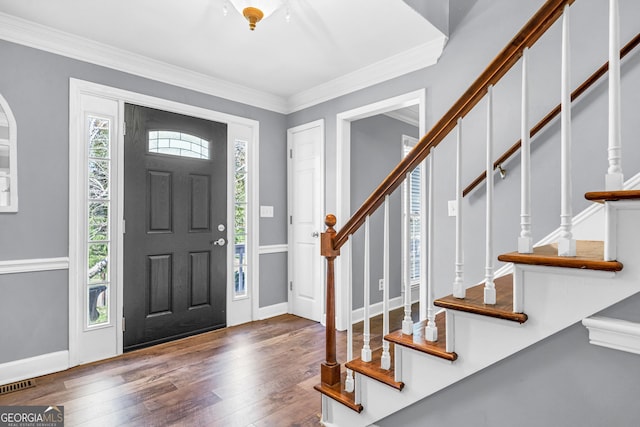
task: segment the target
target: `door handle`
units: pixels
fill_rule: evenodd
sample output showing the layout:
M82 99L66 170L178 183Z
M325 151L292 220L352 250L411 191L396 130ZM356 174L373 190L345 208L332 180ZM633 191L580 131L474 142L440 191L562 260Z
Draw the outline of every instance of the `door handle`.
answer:
M312 233L311 236L315 238L319 237L319 232L316 231Z
M219 246L224 246L226 242L225 239L221 237L221 238L218 239L214 241L215 240L210 241L211 244Z

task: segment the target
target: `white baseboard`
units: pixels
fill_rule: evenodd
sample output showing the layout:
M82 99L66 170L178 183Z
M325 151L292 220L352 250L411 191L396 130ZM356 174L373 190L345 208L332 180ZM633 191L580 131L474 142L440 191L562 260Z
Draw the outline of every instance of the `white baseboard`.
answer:
M268 319L269 318L288 313L288 303L284 302L285 303L281 303L259 308L258 311L258 320Z
M352 323L360 322L364 320L364 308L359 308L352 311ZM401 307L403 304L403 300L402 296L398 296L389 300L389 306L390 310L392 310ZM378 315L382 313L382 302L381 302L370 305L369 312L370 317Z
M48 374L65 370L69 368L69 352L67 350L40 355L33 357L4 363L0 365L0 385L3 385Z

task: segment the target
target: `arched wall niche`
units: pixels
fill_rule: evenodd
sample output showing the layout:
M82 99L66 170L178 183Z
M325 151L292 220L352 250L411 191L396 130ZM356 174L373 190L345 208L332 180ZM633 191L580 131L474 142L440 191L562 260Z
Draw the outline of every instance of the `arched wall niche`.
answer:
M17 157L17 131L16 122L12 112L5 98L0 93L0 212L17 212L18 208Z

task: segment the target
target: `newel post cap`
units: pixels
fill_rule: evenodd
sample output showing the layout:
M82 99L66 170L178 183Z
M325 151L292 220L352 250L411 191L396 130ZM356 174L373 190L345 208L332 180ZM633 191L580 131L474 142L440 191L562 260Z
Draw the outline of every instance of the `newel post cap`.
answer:
M327 226L327 230L321 234L321 255L328 258L334 258L340 255L340 251L334 249L334 239L336 232L333 227L337 222L335 215L331 214L327 214L325 218L325 225Z
M327 214L325 218L325 224L327 227L331 229L336 225L337 221L335 215L331 214Z

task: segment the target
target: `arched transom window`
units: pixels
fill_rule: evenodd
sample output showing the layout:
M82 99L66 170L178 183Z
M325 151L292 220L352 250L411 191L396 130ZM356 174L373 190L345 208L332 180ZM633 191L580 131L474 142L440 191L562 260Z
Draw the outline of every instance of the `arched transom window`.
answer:
M203 159L210 159L210 145L208 141L197 136L175 131L159 130L151 130L148 135L149 145L149 152L154 153L184 157Z

